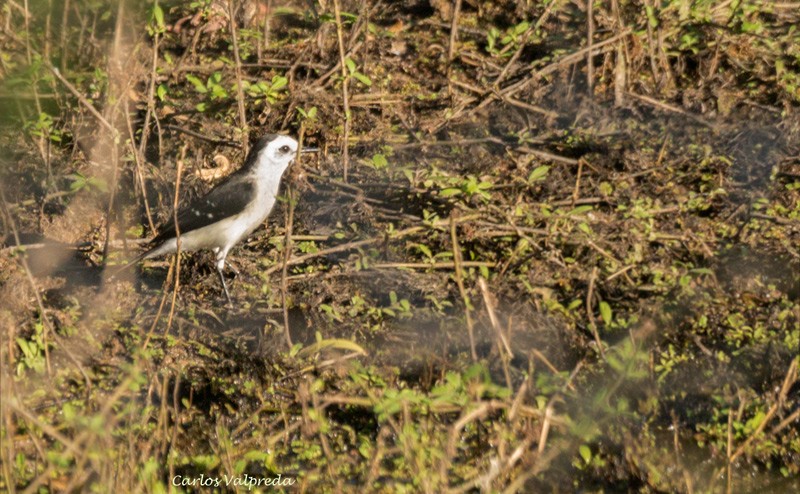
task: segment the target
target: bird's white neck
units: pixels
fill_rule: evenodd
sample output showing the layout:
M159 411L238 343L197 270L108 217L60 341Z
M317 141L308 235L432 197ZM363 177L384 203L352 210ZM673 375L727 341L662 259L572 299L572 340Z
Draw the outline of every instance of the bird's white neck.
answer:
M289 166L290 161L281 162L277 162L269 157L263 155L266 154L262 152L254 168L253 173L259 180L270 182L275 181L279 182L283 174Z

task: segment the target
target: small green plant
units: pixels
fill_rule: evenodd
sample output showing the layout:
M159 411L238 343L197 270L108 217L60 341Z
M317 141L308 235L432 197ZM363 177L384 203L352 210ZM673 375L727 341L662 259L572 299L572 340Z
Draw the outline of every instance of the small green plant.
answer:
M62 141L62 134L61 130L54 126L53 116L41 111L35 121L29 121L25 123L24 127L31 136L42 137L46 138L53 142L57 143Z
M500 46L515 48L519 47L520 37L530 28L530 22L524 21L507 29L503 33L494 27L490 28L487 37L487 51L493 55L500 55L510 57L511 55L509 50L504 51L498 47L498 40Z
M77 192L86 189L94 189L104 193L108 192L108 185L105 180L97 177L88 177L78 172L76 172L66 177L72 180L70 187L71 192Z
M317 118L317 113L318 111L316 105L307 110L302 108L298 107L296 109L300 116L307 122L315 122Z
M345 64L347 69L350 76L360 82L364 85L368 87L372 85L372 80L367 76L358 70L356 62L349 58L345 58Z
M448 177L446 181L449 186L440 190L440 196L445 197L463 196L469 198L476 196L485 201L491 200L491 193L488 191L493 187L492 183L486 180L482 180L472 174L465 177Z
M358 20L358 16L352 13L346 12L340 12L340 16L343 24L344 25L352 24ZM331 13L320 14L319 18L320 22L329 23L335 23L336 21L335 16Z
M381 153L376 153L367 164L376 170L380 170L386 168L388 165L388 161L385 154Z
M45 369L45 357L44 328L42 322L40 321L34 324L34 333L30 339L25 339L18 336L15 340L22 354L16 369L18 375L22 375L27 368L37 373L43 373Z
M147 30L149 35L153 36L157 34L162 34L166 31L165 25L164 12L160 5L156 2L153 6L150 13L150 19L147 25Z
M549 172L551 167L549 166L543 165L534 169L529 175L527 181L530 186L537 182L544 180Z
M658 375L659 382L663 382L670 373L680 364L689 360L688 354L683 352L678 352L673 344L670 343L665 350L661 351L657 363L654 368Z
M255 98L254 104L264 103L273 104L283 97L282 91L288 86L288 80L285 76L277 75L271 79L270 84L263 81L252 84L247 81L242 81L243 88L249 96Z
M209 76L205 82L191 74L187 74L186 78L194 87L197 92L205 96L210 101L218 101L226 99L230 96L222 83L222 72L216 71ZM196 106L197 110L202 112L206 110L207 106L207 102L201 102Z

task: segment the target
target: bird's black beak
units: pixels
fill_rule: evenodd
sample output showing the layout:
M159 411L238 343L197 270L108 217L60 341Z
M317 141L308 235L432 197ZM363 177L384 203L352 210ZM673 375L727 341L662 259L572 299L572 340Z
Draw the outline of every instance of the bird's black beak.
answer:
M303 147L300 152L301 154L314 153L319 152L319 148L311 147Z

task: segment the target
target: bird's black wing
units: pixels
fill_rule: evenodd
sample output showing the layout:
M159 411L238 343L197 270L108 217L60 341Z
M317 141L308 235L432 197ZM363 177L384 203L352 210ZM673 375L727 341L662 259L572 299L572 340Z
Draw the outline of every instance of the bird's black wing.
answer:
M246 176L234 174L203 196L194 199L179 209L177 217L180 233L185 234L212 224L241 213L254 198L255 186ZM156 245L175 236L175 221L171 216L159 229L158 235L151 241L151 245Z

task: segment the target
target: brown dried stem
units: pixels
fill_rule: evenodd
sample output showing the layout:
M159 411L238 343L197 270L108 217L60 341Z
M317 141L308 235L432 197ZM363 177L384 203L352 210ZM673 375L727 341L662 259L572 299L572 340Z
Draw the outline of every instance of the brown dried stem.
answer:
M249 141L248 137L249 131L247 123L245 107L244 94L242 83L242 69L238 43L238 33L235 18L234 0L228 0L229 20L229 25L232 41L235 65L235 74L237 85L237 101L239 118L242 135L243 150L246 156L249 146Z
M343 165L343 181L347 182L348 178L349 162L349 140L351 121L351 113L349 101L349 80L350 78L346 64L345 46L343 39L343 28L341 16L339 0L333 1L335 15L337 39L342 77L342 101L344 114L343 133L342 159Z

